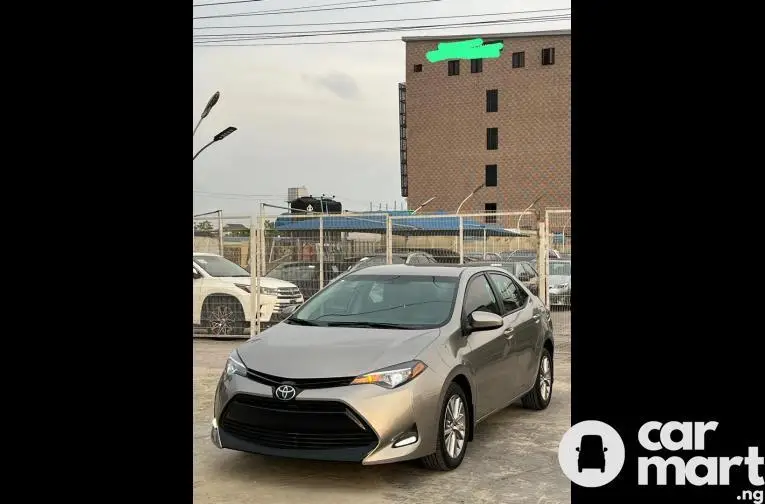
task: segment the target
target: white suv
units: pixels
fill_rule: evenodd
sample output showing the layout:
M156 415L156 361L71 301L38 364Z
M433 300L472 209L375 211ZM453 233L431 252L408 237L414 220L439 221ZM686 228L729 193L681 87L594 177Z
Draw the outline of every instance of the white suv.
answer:
M260 305L259 316L253 320L250 313L251 299L251 275L238 265L219 255L193 252L193 283L193 323L207 329L209 333L216 336L237 335L246 335L246 331L251 323L256 323L259 317L261 326L272 324L282 319L281 314L285 306L303 303L304 299L297 286L288 282L266 277L260 277Z

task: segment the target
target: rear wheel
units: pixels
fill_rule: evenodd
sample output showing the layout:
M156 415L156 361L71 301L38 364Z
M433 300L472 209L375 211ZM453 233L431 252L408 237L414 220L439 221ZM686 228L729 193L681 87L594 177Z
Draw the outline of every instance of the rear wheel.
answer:
M552 394L553 374L553 361L550 352L545 348L543 348L537 375L533 389L526 394L522 399L522 406L528 409L541 410L546 409L550 402Z
M203 327L207 328L208 334L215 336L220 336L243 335L245 331L245 318L243 308L236 298L229 296L209 296L205 301L202 309L201 320Z
M462 463L467 449L467 434L471 419L470 407L463 389L456 383L451 383L445 395L438 424L438 438L435 452L421 459L424 466L432 470L447 471L455 469Z

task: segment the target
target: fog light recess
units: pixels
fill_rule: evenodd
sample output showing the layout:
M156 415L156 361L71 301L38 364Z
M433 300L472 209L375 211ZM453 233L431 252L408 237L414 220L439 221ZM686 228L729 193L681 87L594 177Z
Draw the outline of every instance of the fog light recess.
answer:
M397 437L392 446L395 448L403 447L411 445L418 441L418 434L416 430L412 430L414 431L409 431L402 434Z

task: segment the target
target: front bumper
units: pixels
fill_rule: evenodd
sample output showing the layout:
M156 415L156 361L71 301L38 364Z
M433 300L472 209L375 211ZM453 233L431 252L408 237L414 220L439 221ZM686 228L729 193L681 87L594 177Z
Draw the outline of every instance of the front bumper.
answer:
M561 289L550 289L548 293L549 304L555 306L566 306L570 305L571 296L569 291Z
M221 376L216 393L213 424L211 431L212 442L218 447L265 455L319 460L359 462L365 465L395 462L423 457L435 451L442 380L432 370L428 369L411 382L392 391L373 384L340 386L329 388L301 390L295 400L283 401L274 398L272 386L237 375L231 377ZM411 438L414 433L417 440L405 446L392 446L406 438Z

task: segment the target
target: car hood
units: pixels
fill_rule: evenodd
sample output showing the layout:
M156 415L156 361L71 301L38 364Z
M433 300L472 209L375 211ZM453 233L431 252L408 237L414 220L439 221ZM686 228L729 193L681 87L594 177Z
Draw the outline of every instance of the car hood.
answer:
M571 277L566 275L554 275L549 277L548 284L551 287L565 283L570 283Z
M318 327L302 326L280 323L239 347L238 352L246 367L263 373L286 378L325 378L357 376L378 369L412 360L439 335L439 329L404 330L336 327Z
M289 282L269 277L260 277L260 286L268 288L293 288L297 286ZM214 277L218 280L238 284L251 285L251 277Z

